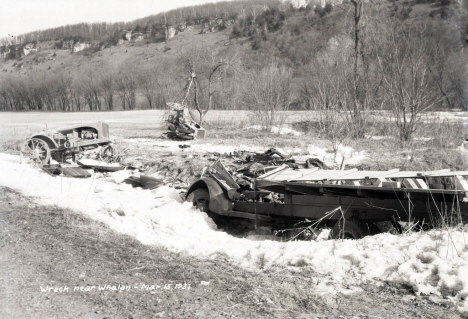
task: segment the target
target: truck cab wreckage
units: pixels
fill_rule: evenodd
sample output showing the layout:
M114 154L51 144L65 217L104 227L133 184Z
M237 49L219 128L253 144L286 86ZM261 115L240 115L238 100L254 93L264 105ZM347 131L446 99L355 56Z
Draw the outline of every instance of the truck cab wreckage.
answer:
M197 208L214 216L218 215L250 219L265 222L287 220L293 222L304 221L331 227L330 239L343 238L357 239L379 233L378 222L391 222L398 231L402 231L401 222L406 222L421 229L449 223L465 223L468 218L468 182L465 178L468 171L452 171L448 169L427 172L421 171L401 171L397 169L386 171L330 170L317 167L307 168L292 168L287 165L265 168L260 176L250 179L251 183L240 183L236 181L236 174L231 175L219 160L210 167L205 168L200 179L193 183L187 191L186 200L192 202Z

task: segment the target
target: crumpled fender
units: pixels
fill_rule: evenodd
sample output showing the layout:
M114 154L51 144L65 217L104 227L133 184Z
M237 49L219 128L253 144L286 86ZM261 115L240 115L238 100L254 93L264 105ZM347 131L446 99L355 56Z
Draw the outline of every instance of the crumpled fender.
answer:
M220 214L223 212L232 210L232 202L228 198L224 191L221 187L213 178L207 177L202 177L202 178L193 183L189 188L187 192L186 200L190 194L197 189L203 188L207 188L209 192L210 196L209 203L209 207L210 211Z
M32 136L31 137L31 138L35 138L40 139L47 143L50 149L53 149L58 148L58 144L50 137L42 134L36 134Z

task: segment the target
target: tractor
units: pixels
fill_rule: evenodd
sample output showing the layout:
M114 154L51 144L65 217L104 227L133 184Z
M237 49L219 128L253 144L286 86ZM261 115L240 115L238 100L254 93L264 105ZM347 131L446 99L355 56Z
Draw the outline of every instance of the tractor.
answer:
M74 162L76 154L86 150L102 147L99 154L100 159L107 162L115 162L118 158L118 153L115 147L112 146L109 136L109 128L108 124L101 121L86 124L82 124L56 130L44 130L29 137L20 147L20 154L22 161L28 157L34 164L41 165L45 165L49 163L51 159L61 163L72 157Z

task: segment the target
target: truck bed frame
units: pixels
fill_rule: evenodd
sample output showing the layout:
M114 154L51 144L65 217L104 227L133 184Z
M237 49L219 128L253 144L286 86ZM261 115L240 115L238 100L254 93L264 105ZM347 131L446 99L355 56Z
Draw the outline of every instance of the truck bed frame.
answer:
M441 170L428 172L418 171L359 171L355 169L349 170L326 170L317 168L305 169L295 169L285 166L276 167L253 180L251 187L247 188L238 185L232 175L227 172L219 161L204 171L204 175L190 187L187 193L187 199L198 205L200 200L205 202L205 210L219 215L260 220L284 219L299 220L320 220L326 224L339 224L340 220L345 220L369 224L386 221L394 223L401 222L413 222L421 225L436 226L438 222L465 223L468 217L468 204L467 200L468 184L464 177L468 175L468 171L459 171ZM210 198L201 198L198 194L195 199L193 195L196 189L207 189Z

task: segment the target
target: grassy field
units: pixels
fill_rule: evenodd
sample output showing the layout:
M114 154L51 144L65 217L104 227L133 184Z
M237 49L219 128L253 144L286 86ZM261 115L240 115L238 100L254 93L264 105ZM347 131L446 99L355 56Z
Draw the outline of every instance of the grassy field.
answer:
M345 138L341 144L352 147L356 152L365 152L369 155L355 167L363 169L387 169L398 168L402 169L433 170L444 168L464 169L466 158L457 150L468 137L467 125L468 121L468 112L434 112L426 115L412 141L402 143L398 138L389 113L381 113L370 115L374 120L366 138L360 139ZM15 152L21 142L32 134L47 128L56 129L70 125L100 120L109 122L111 137L130 159L137 153L146 153L146 161L161 152L161 148L146 146L142 143L135 143L131 140L148 139L156 143L165 140L162 134L166 129L165 120L168 112L159 110L142 110L140 111L103 112L61 113L26 112L22 113L0 113L0 151ZM333 152L333 141L317 129L318 114L313 112L283 112L278 115L283 118L283 126L301 132L301 136L286 134L282 135L263 131L249 129L255 122L251 113L247 111L211 111L207 114L204 126L207 131L206 139L193 141L193 145L207 144L232 146L238 148L245 146L254 146L265 149L272 147L281 148L286 152L293 152L306 155L308 146L313 145L324 149Z

